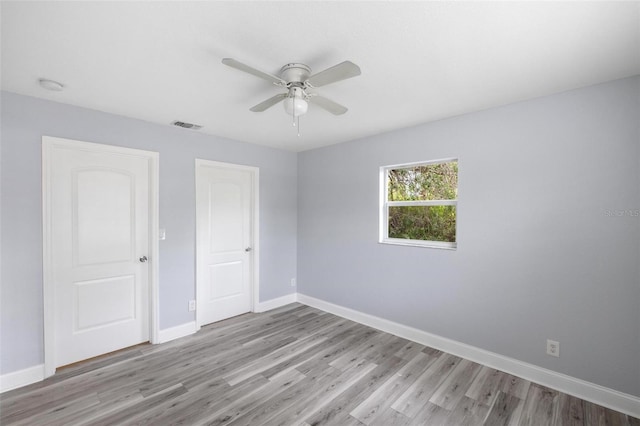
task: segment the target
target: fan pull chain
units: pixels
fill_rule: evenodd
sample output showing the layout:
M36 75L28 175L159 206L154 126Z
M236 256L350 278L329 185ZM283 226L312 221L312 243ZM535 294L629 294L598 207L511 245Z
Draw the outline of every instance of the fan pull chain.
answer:
M300 127L300 116L296 114L296 95L295 88L293 93L292 100L292 125L293 127L297 127L297 136L299 137L301 136Z
M296 119L295 110L296 112L295 105L296 107L295 102L296 97L295 96L295 91L294 94L292 101L293 108L292 109L292 126L295 127L296 125Z

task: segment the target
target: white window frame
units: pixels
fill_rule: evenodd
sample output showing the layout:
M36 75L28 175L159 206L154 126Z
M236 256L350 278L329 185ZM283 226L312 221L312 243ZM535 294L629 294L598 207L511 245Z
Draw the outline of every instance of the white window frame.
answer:
M440 241L420 240L393 238L388 238L388 226L389 208L395 206L426 206L449 205L456 206L456 241L457 239L458 211L458 200L439 200L417 201L388 201L388 171L392 170L422 166L426 166L451 162L458 162L458 158L447 158L437 160L416 162L385 166L380 167L380 204L379 243L397 245L423 247L453 250L457 249L457 242L446 242Z

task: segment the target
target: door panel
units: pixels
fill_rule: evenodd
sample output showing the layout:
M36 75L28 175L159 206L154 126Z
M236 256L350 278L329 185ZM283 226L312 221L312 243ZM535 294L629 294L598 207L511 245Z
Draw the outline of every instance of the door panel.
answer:
M74 198L74 211L77 216L74 221L74 257L77 265L85 265L123 261L132 258L132 251L135 247L135 237L133 233L135 225L135 209L131 208L135 197L133 175L106 170L75 170L73 174L73 185L76 194Z
M249 231L245 227L246 218L244 213L245 209L243 196L244 189L242 185L237 183L224 181L211 181L209 184L209 213L210 217L209 222L210 230L209 234L210 248L210 254L232 251L236 251L244 249L243 245L249 241L245 234Z
M253 204L252 171L198 161L196 166L197 252L197 317L199 326L251 311L252 307L252 288L253 252L251 251L253 238L252 224Z
M49 197L51 201L51 261L54 292L55 366L64 365L144 342L149 341L149 263L140 263L140 257L149 255L149 159L144 157L91 149L92 143L85 148L56 147L51 154L51 177Z
M234 261L230 262L220 263L209 266L209 275L210 279L209 284L210 289L209 296L211 301L222 298L240 295L243 291L244 275L244 262L240 261Z
M121 322L135 320L135 297L136 293L135 276L130 275L118 277L74 283L75 287L74 308L75 325L74 333L89 331L99 327L109 326Z

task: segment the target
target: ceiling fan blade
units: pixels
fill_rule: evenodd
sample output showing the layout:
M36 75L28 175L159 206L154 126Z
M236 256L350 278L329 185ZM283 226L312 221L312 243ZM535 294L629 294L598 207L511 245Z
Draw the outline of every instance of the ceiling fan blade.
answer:
M308 101L317 105L335 115L341 115L347 112L348 110L347 108L327 98L320 96L313 96L308 99Z
M361 74L360 68L355 64L349 61L345 61L309 77L306 82L313 87L320 87L332 83L357 76Z
M222 63L233 68L240 70L279 85L286 85L286 82L279 78L270 74L260 71L254 68L230 58L222 58Z
M262 112L276 104L282 100L288 95L286 94L278 94L258 104L251 108L250 107L250 111L257 112Z

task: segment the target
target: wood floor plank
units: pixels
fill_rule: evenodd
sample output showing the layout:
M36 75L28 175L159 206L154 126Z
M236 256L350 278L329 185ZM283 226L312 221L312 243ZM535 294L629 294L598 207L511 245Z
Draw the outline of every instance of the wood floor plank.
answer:
M390 407L387 407L374 419L368 424L372 426L405 426L410 424L410 419L403 414L395 410Z
M371 423L388 408L393 404L396 400L436 359L422 352L419 352L393 376L384 383L379 386L363 401L359 404L351 411L350 415L367 425Z
M285 327L276 320L268 327L257 330L239 340L239 343L244 345L257 343L282 334L297 335L309 334L313 333L315 329L324 325L329 321L335 321L338 319L332 316L320 315L314 312L303 316L291 316L289 325Z
M440 385L453 370L462 360L455 356L449 354L443 353L393 404L392 408L402 413L412 419L428 402Z
M116 412L111 412L96 419L86 423L86 425L112 425L129 423L133 419L137 417L142 416L159 406L165 401L171 401L175 398L188 392L184 386L178 385L166 390L156 395L145 398L134 404L129 405L126 409L120 410Z
M494 399L491 407L484 421L484 424L500 426L504 425L505 426L512 424L518 424L521 416L521 411L517 410L518 405L523 403L524 401L512 395L499 391Z
M506 374L503 380L501 390L505 393L515 396L523 400L525 400L532 382L526 380L509 374Z
M183 424L190 424L192 420L204 411L221 404L233 395L237 395L240 392L249 390L261 385L267 381L256 378L250 382L245 383L243 388L231 389L225 381L219 378L209 383L207 387L202 386L203 393L198 392L194 390L188 391L171 399L158 402L152 410L142 411L131 416L126 423L139 424L173 424L166 420L169 418L178 419L189 419L190 422Z
M368 339L372 336L377 334L377 331L365 326L359 325L355 325L345 330L342 341L337 341L333 344L329 346L327 341L327 347L316 354L311 356L304 362L297 367L301 372L305 373L306 370L311 369L317 364L323 365L325 364L329 364L335 359L340 356L345 352L349 350L352 345L356 345Z
M350 412L359 404L370 396L378 386L397 374L397 372L407 364L407 360L393 356L384 361L369 373L364 376L342 393L338 395L332 400L323 406L309 417L309 421L316 425L334 425L352 422Z
M613 426L628 426L629 422L626 416L623 414L610 409L605 408L605 424Z
M277 415L262 424L265 426L284 426L299 423L304 421L314 413L320 410L330 401L344 392L377 367L377 365L369 362L364 362L355 365L346 371L342 371L342 374L318 392L312 395L307 395L288 407L286 411L282 411Z
M298 340L292 342L268 354L228 372L222 377L232 386L233 386L252 376L270 368L282 362L294 357L298 354L315 347L322 345L327 340L324 336L311 335L308 339Z
M247 382L222 395L219 399L214 400L210 397L203 396L198 401L157 419L157 424L166 424L170 425L179 424L213 424L217 422L221 424L228 423L234 418L239 416L247 410L266 399L271 395L282 392L305 378L305 376L293 370L273 381L267 380L263 382L261 376L252 382Z
M283 412L293 406L296 406L310 398L314 398L317 393L321 392L343 373L327 364L318 364L311 369L304 373L306 378L287 389L287 390L276 395L271 395L269 399L262 404L258 404L228 424L236 426L242 425L247 426L261 424Z
M527 395L524 408L521 415L519 423L524 426L534 426L544 424L549 425L553 424L554 417L559 395L557 391L536 384L532 384Z
M334 367L343 370L349 368L350 364L359 362L367 356L368 351L376 351L376 346L381 344L381 340L389 339L390 335L381 332L377 332L374 334L369 335L365 341L361 341L359 345L352 345L350 348L329 363Z
M433 425L441 426L488 425L611 425L640 426L640 420L504 373L295 302L266 313L249 313L203 327L198 333L160 345L144 344L66 367L49 379L0 395L0 423L4 426L28 425L64 426L161 425L360 426L380 425L384 426Z
M468 360L463 359L451 372L446 378L438 387L429 400L430 402L440 406L448 410L453 410L461 400L474 379L481 367L480 365Z
M385 362L389 357L394 357L393 353L397 351L407 343L407 340L397 337L398 336L389 335L393 339L387 339L385 344L385 340L381 340L381 341L382 345L377 347L375 350L369 351L367 352L366 357L369 361L378 364Z
M467 426L482 425L489 411L489 407L481 402L471 398L463 396L457 405L452 409L451 413L447 418L447 424L462 426Z
M100 402L95 393L89 393L71 400L69 400L57 406L52 407L42 412L35 413L29 417L23 418L15 422L16 425L32 426L56 424L62 424L66 423L68 418L72 417L76 413L88 407L96 407Z
M488 406L491 406L502 387L506 376L506 374L498 370L493 369L489 367L483 366L478 374L465 394L468 397L476 400Z
M265 370L261 374L267 378L270 378L292 368L296 368L302 364L307 363L313 360L324 364L328 364L325 359L325 356L340 350L340 347L348 346L349 341L354 335L354 327L345 327L348 322L339 322L334 324L328 329L318 333L328 339L323 343L322 348L314 347L308 349Z
M118 398L113 398L104 402L101 400L99 405L94 405L67 415L61 424L68 425L85 424L94 420L99 417L103 416L126 409L128 407L141 402L145 398L139 393L129 393Z
M439 425L447 425L447 419L451 416L451 411L445 409L435 404L427 402L413 417L409 423L410 426Z
M386 333L381 333L370 338L366 346L361 346L357 352L346 354L332 362L331 365L337 368L344 370L348 369L352 365L356 364L365 360L377 364L384 363L388 357L393 357L393 353L400 347L404 345L404 340Z
M558 399L558 408L556 411L556 417L553 422L554 425L581 426L585 424L585 418L583 401L578 398L565 394L559 394Z
M412 341L407 341L399 350L394 353L394 356L407 359L413 359L416 355L424 350L425 346Z
M264 356L268 355L274 351L295 341L295 338L287 338L279 342L276 342L263 345L250 351L244 351L239 349L233 354L227 354L223 357L217 357L213 360L200 366L198 370L189 373L186 377L182 379L182 383L188 388L193 388L204 382L208 381L211 376L219 376L224 377L228 372L233 371Z

